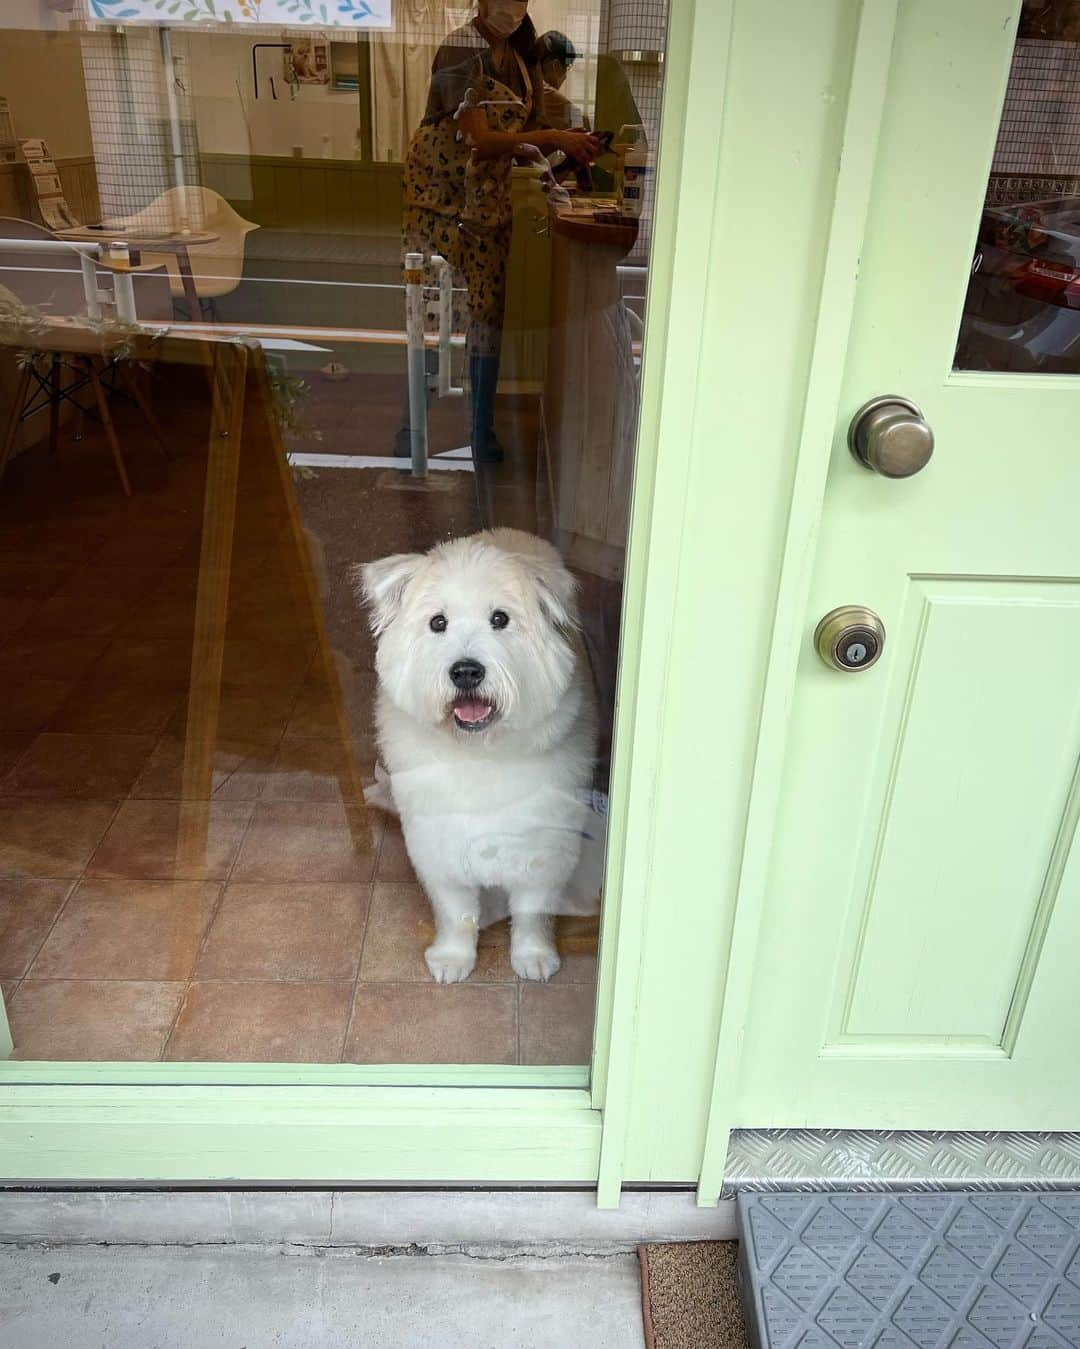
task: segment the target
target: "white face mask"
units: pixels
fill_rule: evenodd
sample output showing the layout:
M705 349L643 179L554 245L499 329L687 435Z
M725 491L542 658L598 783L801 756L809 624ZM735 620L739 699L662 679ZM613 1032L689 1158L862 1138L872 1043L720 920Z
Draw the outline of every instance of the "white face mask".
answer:
M489 0L486 17L484 21L489 30L500 38L508 38L519 27L526 17L528 7L527 0Z

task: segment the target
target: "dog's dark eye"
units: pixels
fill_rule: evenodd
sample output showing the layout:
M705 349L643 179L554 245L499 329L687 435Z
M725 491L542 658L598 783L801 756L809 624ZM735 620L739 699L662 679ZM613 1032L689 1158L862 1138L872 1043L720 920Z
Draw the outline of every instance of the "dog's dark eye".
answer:
M502 609L497 609L492 614L490 619L491 627L497 630L506 628L509 623L509 616Z
M430 619L429 626L432 631L438 633L444 632L447 627L447 618L443 613L438 613Z

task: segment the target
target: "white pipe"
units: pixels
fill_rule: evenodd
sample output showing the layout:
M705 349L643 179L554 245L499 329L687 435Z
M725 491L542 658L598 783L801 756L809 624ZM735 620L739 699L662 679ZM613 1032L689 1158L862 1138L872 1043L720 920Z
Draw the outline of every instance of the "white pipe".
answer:
M164 67L164 78L171 148L172 173L173 185L182 190L186 185L183 158L183 150L178 103L176 96L176 74L170 29L163 26L160 30L160 42ZM179 223L182 233L190 232L190 222L187 211L186 194L181 193L181 207Z
M95 320L100 320L102 314L100 302L98 297L97 276L93 259L88 253L78 250L79 254L88 317Z
M408 349L408 393L410 420L410 441L413 477L424 477L427 473L428 442L427 433L427 400L425 358L425 323L423 287L423 254L410 252L405 255L404 275L406 294L406 325Z
M132 275L130 271L130 256L127 244L122 241L109 243L109 261L119 269L113 271L113 287L117 318L124 323L137 323Z
M76 253L82 269L82 288L86 301L86 312L89 318L101 318L101 305L97 297L97 272L92 260L102 253L102 244L81 243L79 248L60 239L0 239L0 252L62 252L68 256ZM127 325L140 321L135 311L135 285L129 271L112 271L113 296L116 300L116 317ZM119 260L127 260L128 244L109 244L109 248L123 248L124 258Z
M439 291L438 298L438 390L440 397L464 395L464 388L452 384L452 348L462 342L455 342L452 333L452 298L453 294L452 269L449 263L438 254L433 254L431 260L437 271Z

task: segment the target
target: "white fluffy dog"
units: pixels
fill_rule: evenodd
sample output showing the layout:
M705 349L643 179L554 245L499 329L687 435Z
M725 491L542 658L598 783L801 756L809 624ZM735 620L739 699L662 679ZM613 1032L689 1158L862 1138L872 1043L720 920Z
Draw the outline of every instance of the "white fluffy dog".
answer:
M575 582L552 545L525 532L501 528L440 544L426 554L398 554L355 568L377 643L377 729L382 760L388 772L409 855L434 909L437 938L424 954L431 974L439 983L465 980L475 966L478 931L490 918L481 903L485 890L504 890L511 919L511 964L521 978L547 980L560 966L553 938L553 919L579 855L595 750L595 713L591 681L580 636Z

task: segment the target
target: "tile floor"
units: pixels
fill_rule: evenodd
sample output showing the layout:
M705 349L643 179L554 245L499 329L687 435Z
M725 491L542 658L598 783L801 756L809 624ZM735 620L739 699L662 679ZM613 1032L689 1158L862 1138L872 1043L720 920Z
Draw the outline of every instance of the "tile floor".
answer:
M396 822L364 806L359 783L373 769L371 642L343 578L344 564L476 528L472 478L457 474L453 490L423 497L377 490L369 473L313 475L296 483L303 524L315 535L323 569L308 588L276 462L256 426L245 428L234 528L217 720L208 722L191 677L207 465L205 391L170 381L161 369L154 392L173 452L167 462L146 441L130 408L116 409L135 494L124 499L99 434L64 441L55 458L39 446L13 461L0 492L0 977L19 1059L586 1064L590 1053L597 930L596 920L561 920L562 969L550 985L521 985L509 967L506 924L483 933L478 969L464 986L432 985L421 954L433 935L429 908L413 876Z

